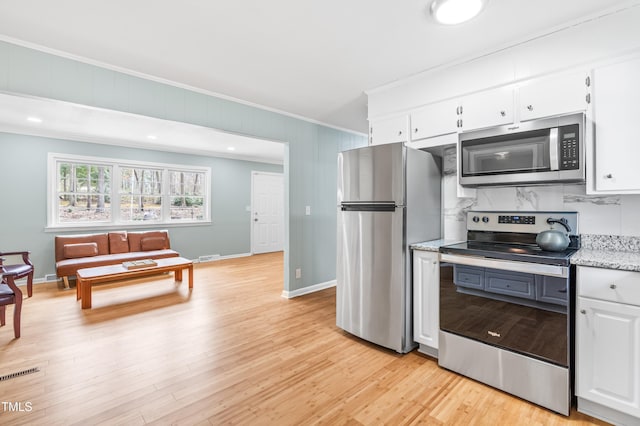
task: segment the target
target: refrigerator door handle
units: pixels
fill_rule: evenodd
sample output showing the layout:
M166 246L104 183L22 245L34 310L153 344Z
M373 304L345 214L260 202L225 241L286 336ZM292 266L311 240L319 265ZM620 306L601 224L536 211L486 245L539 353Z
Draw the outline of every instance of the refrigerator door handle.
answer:
M385 212L394 211L398 207L395 202L342 202L340 207L342 211L354 211Z

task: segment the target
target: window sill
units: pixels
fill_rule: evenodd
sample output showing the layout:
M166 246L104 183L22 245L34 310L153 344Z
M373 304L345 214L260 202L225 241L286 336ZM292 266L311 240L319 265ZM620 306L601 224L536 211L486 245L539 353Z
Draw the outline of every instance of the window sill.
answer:
M208 226L213 225L213 221L209 221L187 222L177 223L157 222L140 224L136 223L108 224L101 224L97 223L80 225L76 224L70 225L57 225L47 226L44 228L44 232L56 232L79 231L83 231L112 230L116 229L120 230L125 229L148 229L155 228L159 229L170 228L187 227Z

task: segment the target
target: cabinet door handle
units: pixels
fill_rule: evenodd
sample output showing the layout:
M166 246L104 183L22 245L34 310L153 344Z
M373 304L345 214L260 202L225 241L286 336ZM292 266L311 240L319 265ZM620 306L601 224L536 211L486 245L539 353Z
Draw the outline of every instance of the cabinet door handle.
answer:
M505 117L506 113L503 109L501 112L500 110L500 115L503 117Z
M610 172L608 175L607 173L604 177L605 179L609 179L613 178L613 176Z
M418 133L419 129L417 128L415 128L414 131L414 133Z
M586 310L585 309L581 309L580 312L582 314L586 314Z
M532 105L528 105L527 108L529 111L533 111L533 107Z
M585 85L588 87L590 87L591 81L590 82L590 78L588 75L585 80Z
M402 131L399 131L398 134L398 136L401 136L402 135Z
M589 104L591 99L590 93L589 95L588 93L585 97L586 103Z
M615 290L617 288L616 284L610 284L610 289Z

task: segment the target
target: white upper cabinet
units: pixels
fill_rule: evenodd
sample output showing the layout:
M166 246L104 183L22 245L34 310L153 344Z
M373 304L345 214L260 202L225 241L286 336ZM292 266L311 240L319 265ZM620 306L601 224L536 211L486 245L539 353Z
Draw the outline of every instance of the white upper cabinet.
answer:
M415 141L423 139L458 132L458 121L459 101L454 99L435 103L422 108L411 113L411 140Z
M371 122L370 129L370 145L376 145L400 142L405 142L409 140L408 135L408 116L404 115L395 117L376 120Z
M589 104L590 78L587 72L580 72L550 76L523 83L518 90L518 121L523 121L582 111L586 110Z
M635 59L594 69L593 76L594 83L593 90L593 119L595 130L593 160L595 164L595 171L592 176L596 191L619 193L640 193L640 169L638 161L640 157L640 145L637 134L638 121L640 117L640 57Z
M462 98L460 110L462 130L466 131L508 124L514 122L514 88L510 86L479 92Z
M405 115L373 120L370 132L370 144L377 144L400 142L407 142L420 148L438 146L450 143L453 135L463 132L503 125L540 118L572 113L587 110L590 101L591 81L587 72L574 72L540 78L523 82L510 84L426 105L410 112L409 117Z
M586 80L589 74L580 72L546 77L521 83L517 89L515 85L508 85L472 94L462 98L460 113L462 131L468 131L504 125L540 118L572 113L586 110L589 104L588 100L590 80Z

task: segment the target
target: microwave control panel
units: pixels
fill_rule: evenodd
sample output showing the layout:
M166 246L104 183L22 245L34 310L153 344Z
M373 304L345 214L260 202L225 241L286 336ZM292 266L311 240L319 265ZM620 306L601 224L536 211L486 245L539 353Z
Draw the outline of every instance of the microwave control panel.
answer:
M579 159L580 151L579 153L578 134L579 130L577 125L572 125L568 126L564 126L560 128L559 147L559 170L568 170L579 169Z

